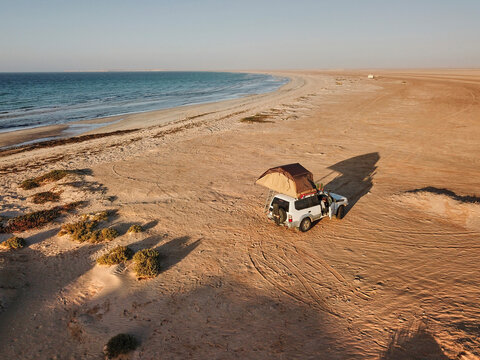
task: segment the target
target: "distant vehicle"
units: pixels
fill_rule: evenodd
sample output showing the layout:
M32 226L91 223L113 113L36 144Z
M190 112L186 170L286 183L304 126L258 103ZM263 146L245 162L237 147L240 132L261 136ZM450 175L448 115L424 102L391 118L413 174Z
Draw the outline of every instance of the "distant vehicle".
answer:
M338 219L342 219L345 213L345 209L348 204L348 198L337 194L320 191L316 193L297 199L285 194L277 194L272 199L268 211L268 218L272 220L278 225L282 225L291 228L299 228L300 231L305 232L311 228L313 222L327 216L331 219L334 215Z

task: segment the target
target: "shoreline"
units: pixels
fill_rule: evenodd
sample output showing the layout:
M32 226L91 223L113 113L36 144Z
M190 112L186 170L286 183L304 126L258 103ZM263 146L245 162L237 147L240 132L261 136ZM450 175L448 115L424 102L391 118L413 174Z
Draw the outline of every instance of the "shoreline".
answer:
M163 134L171 134L190 129L189 132L210 131L219 126L223 128L230 127L243 117L252 116L262 112L269 111L280 104L300 98L312 92L315 86L311 80L300 72L292 71L273 71L267 74L289 78L289 83L283 85L276 91L217 102L192 105L115 117L86 120L79 123L103 124L110 123L104 126L88 131L76 136L50 139L46 141L38 141L33 129L23 132L16 132L16 138L12 139L6 134L0 134L0 144L5 140L18 143L29 142L20 146L13 145L6 148L0 149L0 173L6 174L33 166L35 169L40 163L45 165L53 162L39 159L62 159L66 157L63 153L73 154L79 151L78 148L94 148L98 145L102 144L106 147L110 148L108 157L117 156L112 147L118 147L121 142L134 142L149 145L140 145L150 147L152 143L158 143L157 138ZM48 134L51 138L62 133L61 128L50 128ZM325 80L333 84L332 75L325 75ZM25 132L30 136L24 138Z
M17 147L39 142L64 139L101 132L107 132L111 130L102 131L101 129L106 127L111 124L123 121L135 117L154 116L168 112L183 109L189 110L190 108L204 105L208 105L238 100L246 98L274 93L280 90L291 82L291 78L266 72L248 72L238 71L238 73L253 74L261 74L279 78L284 78L288 81L275 90L259 94L249 94L229 99L220 100L209 102L194 103L154 110L139 111L128 113L118 114L102 117L74 121L60 124L35 126L26 128L0 132L0 151L9 150ZM138 126L139 129L145 126Z

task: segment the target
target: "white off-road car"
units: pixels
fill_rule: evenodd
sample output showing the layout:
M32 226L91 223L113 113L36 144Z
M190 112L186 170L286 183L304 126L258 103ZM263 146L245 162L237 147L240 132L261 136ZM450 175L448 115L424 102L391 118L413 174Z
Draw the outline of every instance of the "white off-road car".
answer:
M292 228L299 228L300 231L305 232L311 228L313 222L322 218L329 216L330 220L334 215L338 219L342 219L344 215L346 206L348 205L348 198L337 194L321 191L300 199L296 199L290 196L282 194L278 194L273 197L270 203L268 211L268 218L274 220L277 225L283 225Z

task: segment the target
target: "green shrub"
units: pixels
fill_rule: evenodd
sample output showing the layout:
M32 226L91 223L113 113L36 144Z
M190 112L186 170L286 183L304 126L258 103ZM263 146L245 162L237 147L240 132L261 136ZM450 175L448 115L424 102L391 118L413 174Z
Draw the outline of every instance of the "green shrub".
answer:
M24 231L37 228L51 222L63 214L71 211L80 206L84 204L83 202L76 202L68 204L61 206L57 206L51 209L38 211L15 217L16 218L9 219L6 226L0 228L0 232L9 233Z
M101 236L103 240L111 241L112 240L118 236L119 234L117 230L113 228L105 228L101 230Z
M51 202L56 202L60 200L60 195L51 191L46 191L48 192L43 192L35 194L31 197L32 201L36 204L43 204L50 201Z
M84 242L97 243L105 241L105 240L110 241L118 236L118 231L112 228L96 229L98 222L92 221L82 221L74 223L66 224L62 225L61 231L57 234L60 236L69 235L73 241Z
M153 249L143 249L135 254L133 257L135 264L134 269L136 273L139 278L149 278L154 277L158 275L160 271L160 255L158 251Z
M62 225L61 231L57 234L60 236L69 235L73 241L83 242L98 243L106 240L110 241L119 235L117 230L110 228L97 229L100 221L108 220L108 211L104 211L99 213L82 215L82 221Z
M119 264L127 261L131 259L133 255L133 250L128 247L124 246L117 246L108 252L97 259L97 263L103 265L110 265Z
M51 182L57 181L63 178L73 171L65 170L53 170L41 176L34 178L28 179L24 181L20 184L20 187L25 190L29 190L40 186L46 183Z
M90 241L97 225L97 222L81 221L79 222L66 224L62 225L60 232L58 234L59 236L68 235L70 236L72 240L80 242Z
M125 354L136 349L139 344L135 337L131 335L127 334L118 334L110 339L106 345L104 350L106 355L108 359L116 358L118 355Z
M0 244L3 247L9 249L18 249L22 248L26 246L26 243L24 239L19 237L12 237L8 239Z
M89 241L91 243L99 243L103 241L103 236L102 238L101 230L95 230L91 232L90 235L89 239L86 241Z
M132 224L128 230L128 233L139 233L143 232L143 229L141 225L134 224L133 226Z

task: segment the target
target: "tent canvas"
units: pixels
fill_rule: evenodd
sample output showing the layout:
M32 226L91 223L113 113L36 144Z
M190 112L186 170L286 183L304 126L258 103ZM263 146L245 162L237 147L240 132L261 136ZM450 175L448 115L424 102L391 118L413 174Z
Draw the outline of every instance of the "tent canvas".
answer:
M313 174L298 163L286 165L275 167L268 170L264 173L256 180L256 184L258 184L280 193L291 196L295 198L299 198L303 195L317 190L313 180Z

